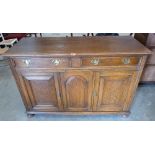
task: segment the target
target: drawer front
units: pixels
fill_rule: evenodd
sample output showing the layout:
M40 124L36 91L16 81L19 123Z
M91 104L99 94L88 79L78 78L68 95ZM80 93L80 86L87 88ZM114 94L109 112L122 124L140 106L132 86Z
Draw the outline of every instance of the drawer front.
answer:
M14 59L16 67L29 68L61 68L70 67L70 60L67 58L16 58Z
M134 66L138 65L140 61L140 57L92 57L88 58L81 58L81 66L85 67L98 66L131 66L129 65Z

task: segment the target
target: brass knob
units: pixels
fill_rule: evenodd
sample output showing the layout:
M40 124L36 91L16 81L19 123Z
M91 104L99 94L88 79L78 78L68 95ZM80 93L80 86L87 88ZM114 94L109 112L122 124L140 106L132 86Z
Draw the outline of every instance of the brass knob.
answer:
M96 59L97 58L93 59L92 58L91 63L94 65L98 65L100 61L98 58Z
M60 63L60 59L53 59L51 60L52 64L57 65L61 64Z
M27 65L28 67L31 62L31 60L27 59L22 61Z
M123 58L122 60L123 64L128 65L126 64L130 64L130 58Z

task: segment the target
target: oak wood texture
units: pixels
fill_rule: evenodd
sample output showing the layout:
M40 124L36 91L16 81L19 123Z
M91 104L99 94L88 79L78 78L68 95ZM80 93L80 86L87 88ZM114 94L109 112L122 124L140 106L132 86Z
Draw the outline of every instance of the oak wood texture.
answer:
M92 105L92 101L91 96L92 98L93 84L93 72L91 71L85 71L76 70L72 71L66 71L65 73L61 73L61 77L62 95L64 103L64 110L67 111L91 111Z
M126 110L126 104L127 104L130 93L129 93L131 88L133 87L135 78L136 76L136 72L126 71L127 72L117 71L109 71L105 72L98 72L96 76L97 80L98 78L97 83L98 87L97 91L98 97L98 102L96 108L97 111L122 111Z
M60 96L59 95L56 84L57 80L57 77L56 79L54 73L49 73L43 74L45 73L38 74L38 73L34 75L35 74L28 73L30 74L21 75L20 78L20 82L23 83L23 88L21 89L24 89L28 95L31 102L31 107L33 110L42 111L49 111L47 110L54 111L59 111L60 108L61 110L61 102L59 99Z
M118 66L131 65L135 66L138 65L140 58L138 57L92 57L94 58L90 57L85 57L81 58L81 66L87 67L92 66L90 67L98 66L96 67L101 66ZM126 58L128 58L130 62L126 64L125 63ZM93 60L97 60L98 62L98 63L94 65Z
M53 58L55 59L49 58L21 58L23 59L19 58L15 58L14 60L16 64L17 67L26 68L58 68L56 67L61 68L70 67L70 60L67 58L62 58L58 57L60 58ZM55 65L54 60L56 60L60 63L56 65ZM29 65L28 66L25 62L28 60L29 61Z
M75 37L71 38L34 38L24 39L3 55L9 57L11 69L14 75L18 87L28 114L40 114L38 113L55 114L128 114L130 111L130 107L147 57L151 52L141 44L131 37L85 37L87 38L79 37Z
M91 56L97 55L101 55L105 56L108 55L112 56L113 55L117 55L121 54L128 55L135 54L133 55L147 54L151 52L137 41L130 36L122 36L118 37L114 36L107 36L105 37L73 37L67 38L63 37L51 38L24 38L14 46L10 49L3 55L10 56L38 56L46 57L51 56L55 57L60 56L60 57L67 56L81 56L85 55L88 56L93 55Z

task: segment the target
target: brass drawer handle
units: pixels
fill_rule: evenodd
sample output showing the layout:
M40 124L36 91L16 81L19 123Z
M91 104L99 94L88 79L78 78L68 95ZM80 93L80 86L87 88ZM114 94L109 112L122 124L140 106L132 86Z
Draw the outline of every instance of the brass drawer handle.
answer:
M59 65L60 63L60 59L52 59L51 61L53 65Z
M123 58L122 60L123 64L128 65L126 64L130 64L130 58Z
M100 61L97 57L97 59L95 58L91 60L91 64L96 65L98 65Z
M28 66L29 66L31 62L31 60L27 59L22 61L24 62L23 63L27 64L25 65Z

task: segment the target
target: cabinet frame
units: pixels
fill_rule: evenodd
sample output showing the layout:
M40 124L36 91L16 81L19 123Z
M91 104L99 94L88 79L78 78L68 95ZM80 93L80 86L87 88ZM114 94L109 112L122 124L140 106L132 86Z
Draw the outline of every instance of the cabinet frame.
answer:
M131 102L135 93L136 89L137 86L145 63L147 56L143 56L141 59L139 67L136 70L132 68L131 69L129 68L126 69L122 68L114 69L113 67L98 69L91 68L87 69L76 68L70 69L36 69L38 68L34 69L16 68L14 63L13 59L9 58L10 62L11 69L13 73L16 80L17 85L21 94L25 106L28 114L37 114L41 113L52 114L73 114L71 115L77 114L75 115L84 114L125 114L129 113L130 105L131 107ZM92 72L93 72L92 83L92 88L95 90L97 90L97 82L96 78L98 77L98 72L102 72L113 71L113 69L118 71L122 70L124 72L129 70L135 72L134 78L132 80L133 84L131 89L130 87L130 91L133 91L132 95L130 96L128 100L128 104L125 105L123 109L123 111L96 111L95 107L95 103L97 101L96 96L94 93L94 91L92 91L92 98L91 96L92 101L91 104L92 108L88 111L66 111L64 110L63 95L63 91L60 85L61 85L61 74L65 73L65 71L78 71L83 72L86 70ZM41 72L48 75L50 73L54 73L54 78L57 82L56 81L56 86L59 91L57 91L58 96L59 100L59 111L49 111L51 110L43 111L32 110L32 105L30 100L28 94L24 88L24 83L20 82L21 75L20 77L21 72L22 72L27 75L30 73L36 74L34 73L42 75L41 74Z

